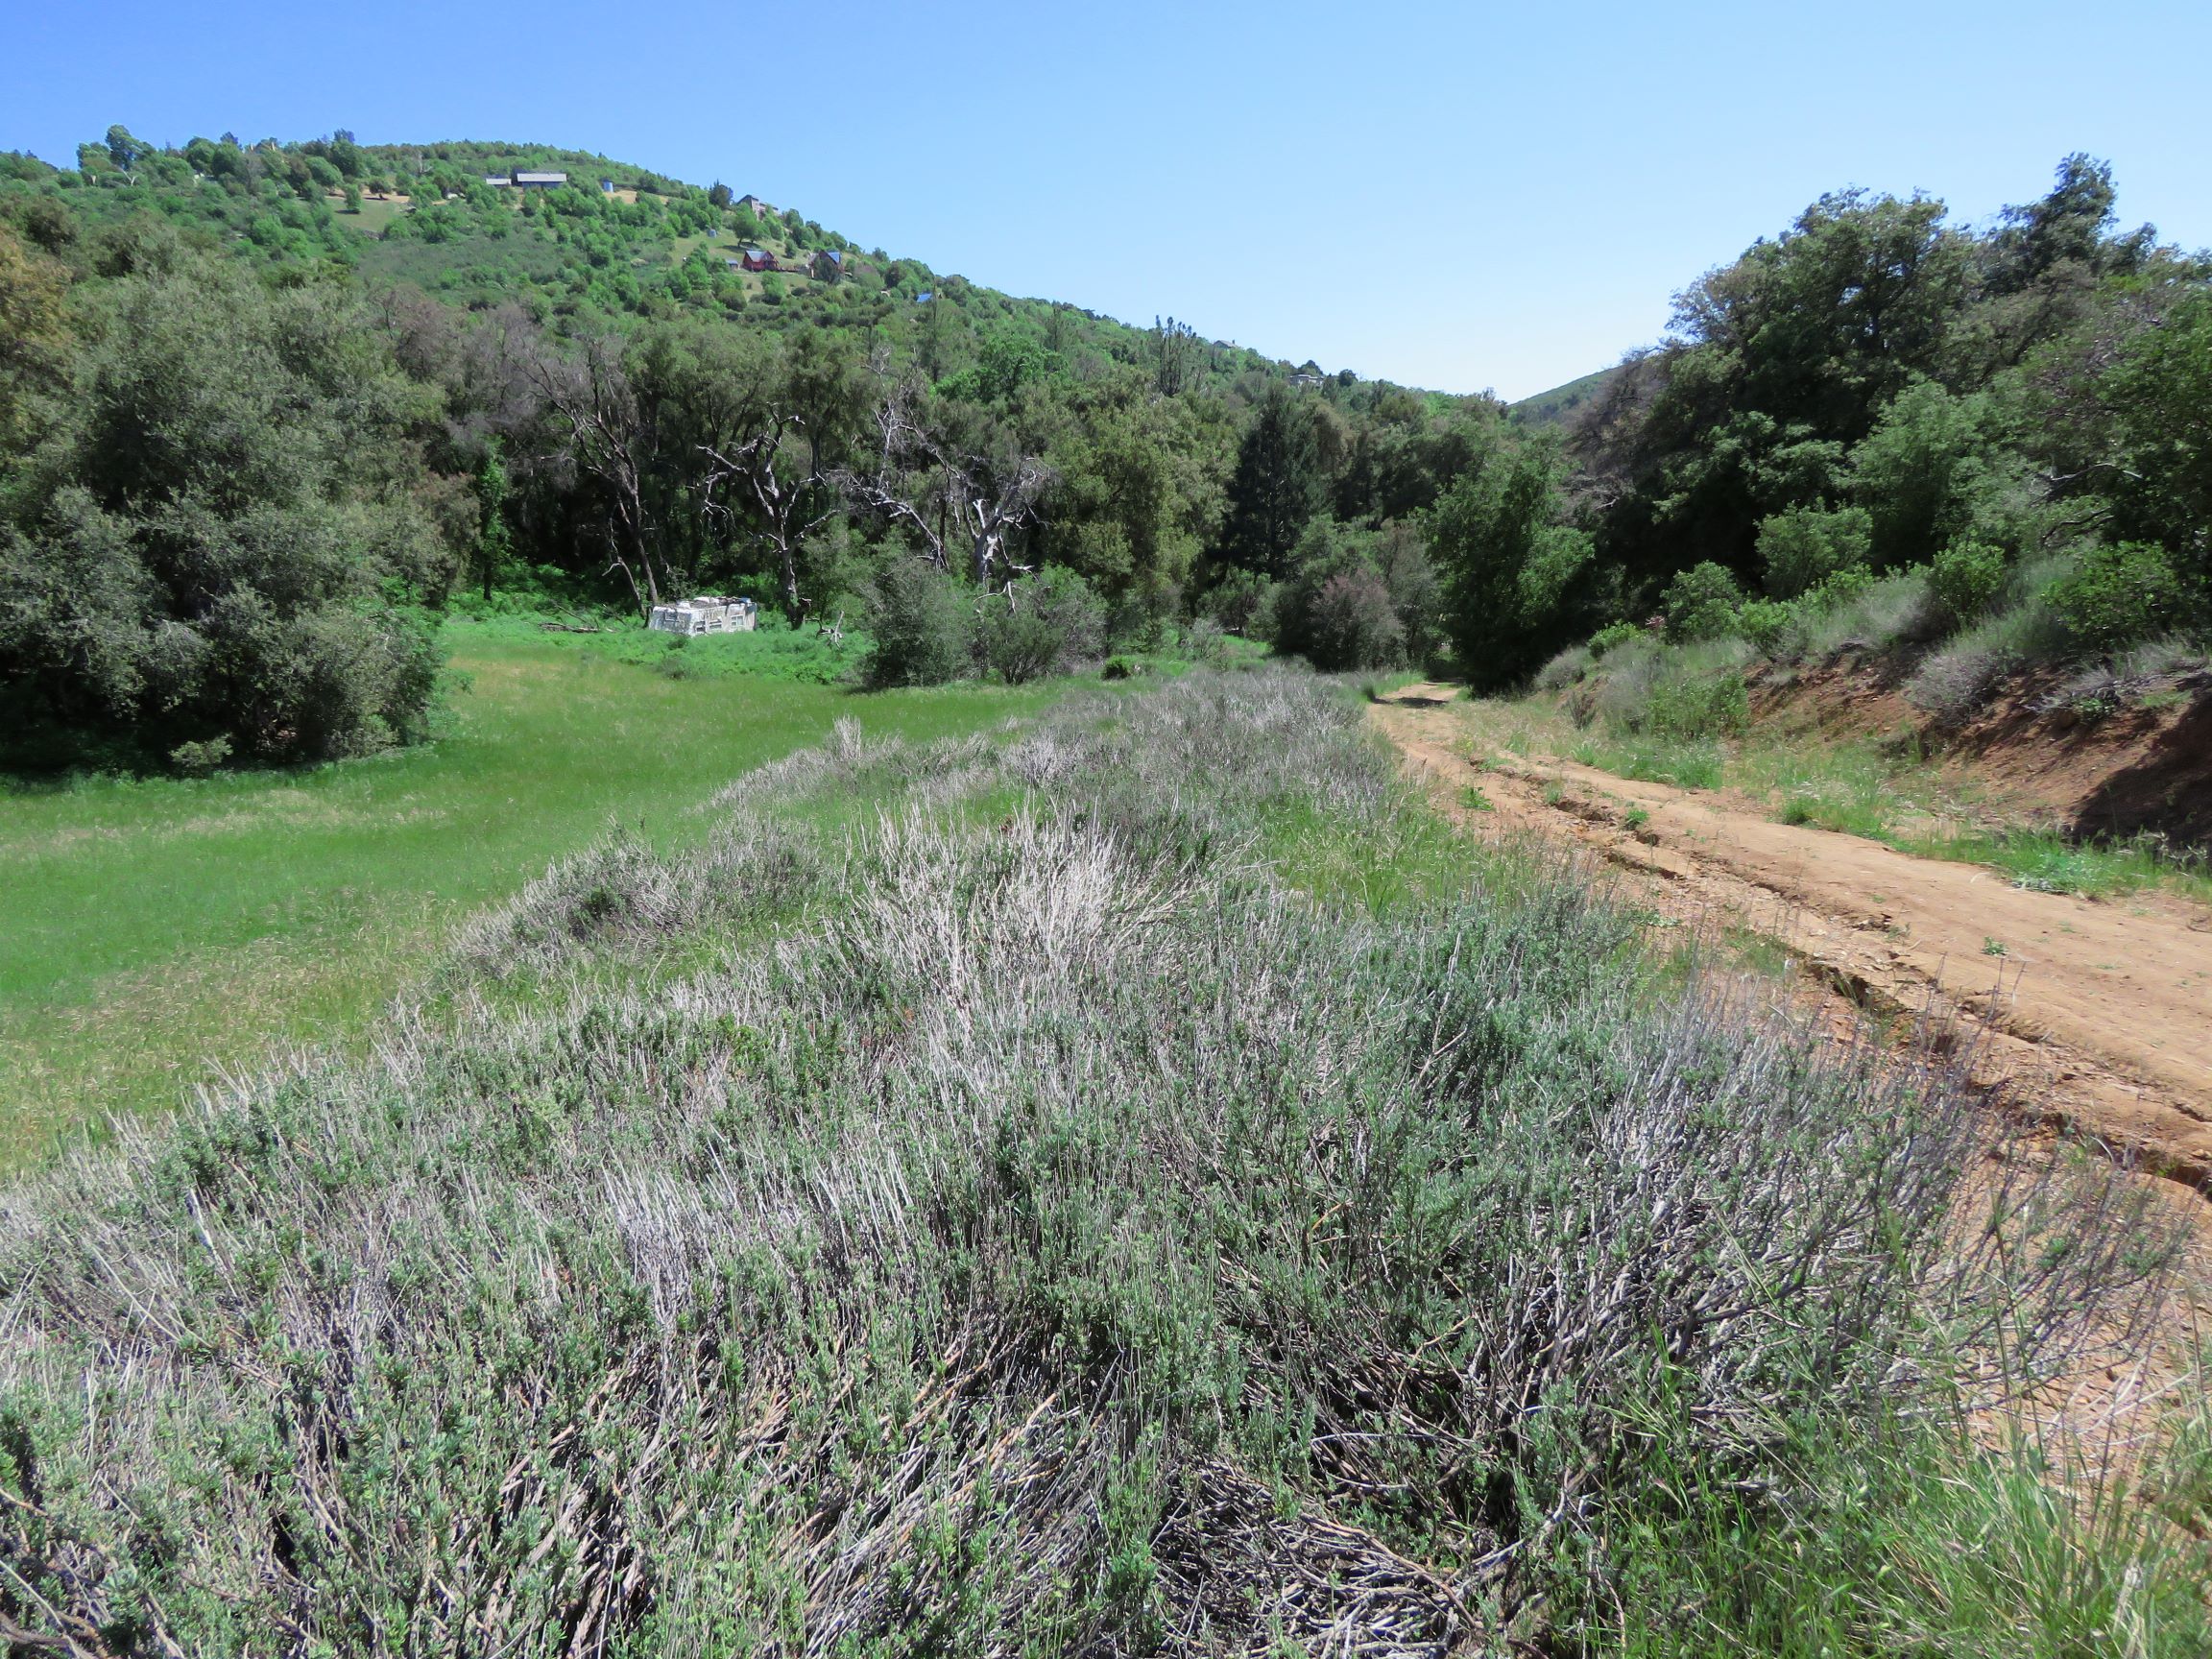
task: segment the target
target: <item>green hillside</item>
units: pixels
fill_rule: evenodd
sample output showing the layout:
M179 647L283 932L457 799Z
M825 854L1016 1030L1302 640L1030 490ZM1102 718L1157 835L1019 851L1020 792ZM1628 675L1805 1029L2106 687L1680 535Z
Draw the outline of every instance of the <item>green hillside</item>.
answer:
M0 939L0 1161L92 1120L173 1102L215 1056L240 1064L276 1042L345 1039L424 970L450 920L613 819L660 827L737 767L807 739L841 713L889 729L928 714L870 691L988 680L974 719L1067 674L1250 659L1342 571L1349 642L1305 641L1316 659L1378 638L1399 656L1433 648L1436 584L1403 525L1468 465L1490 406L1293 371L1166 321L1147 329L934 273L712 184L684 183L582 152L482 143L365 149L348 139L147 147L117 127L67 167L0 156L0 861L14 871ZM705 591L757 600L758 632L710 640L647 633L644 603ZM517 169L568 173L560 189L489 184ZM560 668L586 639L609 689ZM778 269L731 268L751 248Z
M1508 409L1516 420L1529 426L1560 425L1598 398L1619 373L1618 368L1608 368L1586 374L1549 390L1512 403Z
M1147 332L1064 303L1016 298L859 244L790 208L758 216L720 184L687 183L592 153L540 145L472 142L360 146L342 133L334 138L250 145L197 139L178 150L140 149L126 171L100 146L85 146L80 170L58 169L25 156L0 157L0 180L55 192L70 209L99 227L156 217L269 269L324 263L355 271L372 290L410 284L458 305L518 301L539 317L671 319L689 314L740 320L750 328L780 333L804 325L862 328L946 370L963 366L965 336L1013 319L1043 332L1050 349L1074 360L1135 360ZM1290 373L1247 349L1211 343L1200 352L1204 373ZM486 178L518 169L566 172L566 186L543 190L487 185ZM778 270L752 274L728 268L751 247L774 256ZM826 281L815 271L817 254L835 253L843 272Z
M2115 227L2108 169L2070 156L2051 196L1975 228L1929 199L1832 195L1681 298L1675 340L1524 408L1414 391L979 287L735 194L545 147L207 140L156 150L116 127L67 168L0 156L0 1159L28 1165L0 1183L0 1656L500 1654L503 1659L1659 1655L2197 1659L2212 1649L2212 1419L2190 1194L2154 1189L2028 1072L1992 1089L1959 1025L1837 969L1811 1001L1753 910L1804 936L1794 889L1748 902L1666 853L1652 811L1567 795L1570 768L1455 718L1411 669L1551 691L1558 758L1767 794L1785 822L1886 833L1911 730L1815 757L1746 752L1776 693L1863 658L1926 706L1968 709L2033 666L2066 733L2212 685L2212 264ZM1988 934L1944 971L2010 1032L2031 958ZM1851 962L1933 949L1887 895L1850 893ZM2178 982L2192 958L2147 950L2126 966Z
M322 759L419 739L436 663L430 624L454 608L608 607L640 615L661 598L709 591L757 600L794 622L892 612L939 619L912 652L877 627L876 684L972 673L1027 675L1041 636L1017 612L1083 619L1051 635L1103 651L1144 650L1196 617L1336 665L1428 656L1440 641L1439 590L1413 522L1502 440L1501 407L1270 360L1166 318L1145 329L1067 303L1014 297L860 242L722 183L683 182L585 152L491 142L363 147L345 133L296 143L145 145L119 125L67 167L0 156L0 289L30 348L0 365L0 516L19 538L20 633L0 637L8 765ZM916 562L943 579L924 603L905 586ZM1046 567L1033 604L1006 586Z

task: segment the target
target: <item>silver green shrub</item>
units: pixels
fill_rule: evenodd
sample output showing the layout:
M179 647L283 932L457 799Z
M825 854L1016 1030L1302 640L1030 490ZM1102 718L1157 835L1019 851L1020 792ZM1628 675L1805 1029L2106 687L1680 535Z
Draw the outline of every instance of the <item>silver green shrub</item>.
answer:
M464 974L525 955L545 977L527 1004L400 1017L366 1060L302 1062L0 1190L0 1613L12 1628L109 1652L942 1653L1460 1650L1493 1611L1537 1602L1599 1548L1611 1504L1644 1484L1653 1401L1679 1406L1687 1455L1755 1492L1781 1422L1874 1410L1999 1349L2030 1379L2126 1314L2138 1240L2108 1184L2059 1190L1979 1160L1985 1131L1942 1069L1825 1053L1703 981L1655 998L1629 922L1569 874L1495 860L1391 909L1319 901L1286 885L1268 850L1308 825L1372 846L1412 806L1347 695L1310 677L1195 675L1142 695L1083 700L994 737L921 748L839 738L733 786L727 837L666 866L630 843L565 863L473 936ZM583 971L721 927L719 966L672 979ZM750 931L682 902L703 869L778 919ZM882 802L860 828L805 832L806 813L856 794Z

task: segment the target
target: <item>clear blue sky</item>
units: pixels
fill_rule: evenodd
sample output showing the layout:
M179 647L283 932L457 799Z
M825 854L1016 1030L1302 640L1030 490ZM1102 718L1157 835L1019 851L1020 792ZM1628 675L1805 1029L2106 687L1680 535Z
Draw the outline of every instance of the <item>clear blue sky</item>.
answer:
M2123 214L2192 248L2212 244L2212 144L2205 128L2212 4L2111 0L2099 4L1631 5L1341 4L1051 6L998 4L529 5L187 6L122 0L91 9L12 0L0 70L0 144L62 161L114 121L165 144L199 133L300 138L349 127L363 142L511 138L591 149L702 183L720 178L874 246L1017 293L1063 299L1141 323L1166 313L1278 356L1453 390L1524 396L1605 364L1661 332L1671 293L1835 186L1930 190L1973 219L2041 193L2059 156L2081 148L2116 164Z

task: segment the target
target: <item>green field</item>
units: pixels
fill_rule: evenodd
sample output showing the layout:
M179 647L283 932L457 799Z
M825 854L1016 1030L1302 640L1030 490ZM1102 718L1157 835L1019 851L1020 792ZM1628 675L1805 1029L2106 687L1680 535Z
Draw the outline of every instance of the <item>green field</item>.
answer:
M819 740L841 714L872 733L928 736L972 729L1038 707L1053 693L968 686L872 695L770 677L660 672L565 637L539 639L513 624L455 623L446 637L464 685L452 694L451 731L432 746L293 773L233 774L204 780L97 778L54 790L14 782L0 801L0 1164L20 1163L65 1132L166 1104L223 1067L252 1068L274 1047L349 1038L420 975L454 917L513 888L617 823L663 846L701 833L705 822L688 810L745 769Z

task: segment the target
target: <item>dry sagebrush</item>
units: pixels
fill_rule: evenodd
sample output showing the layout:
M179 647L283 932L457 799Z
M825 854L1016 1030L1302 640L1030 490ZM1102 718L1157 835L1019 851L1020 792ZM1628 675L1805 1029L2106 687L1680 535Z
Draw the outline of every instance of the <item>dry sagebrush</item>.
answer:
M1310 679L1248 674L1080 704L997 738L918 750L839 738L735 785L725 835L674 865L622 845L562 867L471 939L479 964L525 959L544 976L531 1007L393 1029L371 1060L272 1076L0 1192L0 1641L76 1653L799 1653L1445 1652L1478 1641L1635 1481L1655 1398L1677 1404L1698 1455L1752 1483L1781 1416L1850 1409L1915 1388L1946 1337L2053 1355L2134 1270L2052 1194L2015 1193L2001 1226L1958 1226L1976 1134L1940 1076L1826 1060L1694 986L1655 1011L1624 921L1566 881L1367 915L1284 890L1261 853L1284 824L1317 820L1358 839L1406 807L1347 702ZM708 922L681 898L701 875L785 907L720 969L646 993L562 965ZM788 809L852 791L883 798L872 829L809 838Z

